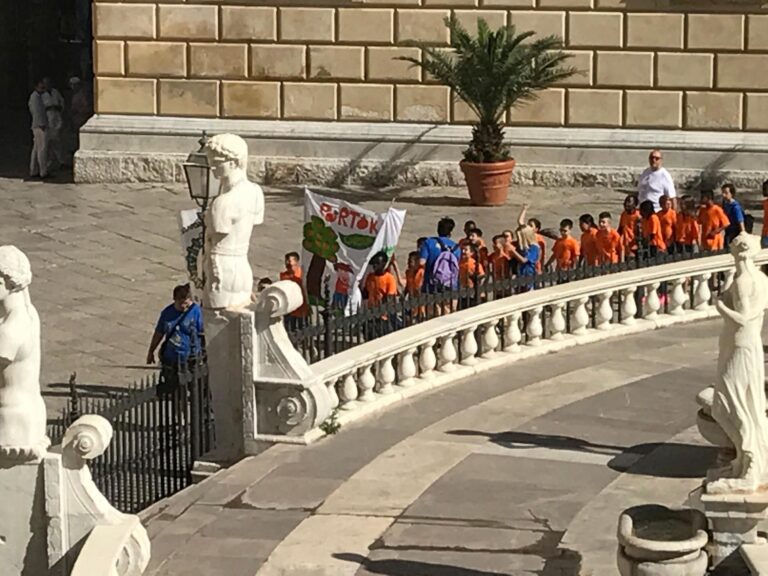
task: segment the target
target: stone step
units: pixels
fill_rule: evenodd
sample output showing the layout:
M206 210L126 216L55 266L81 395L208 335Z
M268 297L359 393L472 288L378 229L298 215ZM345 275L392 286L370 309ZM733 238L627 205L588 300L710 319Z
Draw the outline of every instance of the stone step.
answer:
M768 544L746 544L740 547L741 554L752 576L768 576Z

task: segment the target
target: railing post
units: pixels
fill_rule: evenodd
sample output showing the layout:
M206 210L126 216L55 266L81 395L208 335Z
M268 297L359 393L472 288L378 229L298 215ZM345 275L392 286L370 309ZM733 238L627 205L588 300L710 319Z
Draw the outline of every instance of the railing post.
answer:
M656 318L661 305L658 294L659 282L654 282L647 286L645 303L643 307L643 317L650 320Z
M575 300L575 307L572 314L571 323L571 333L574 335L582 335L587 333L587 327L589 323L589 315L585 306L590 299L586 297L580 297Z
M456 368L457 353L454 341L455 333L451 332L450 334L440 337L439 341L440 345L438 355L438 370L442 372L453 372Z
M694 298L694 309L698 311L704 310L710 307L711 291L709 285L709 281L712 274L706 273L696 276L694 279L695 283Z
M399 367L398 371L399 375L398 385L402 387L407 387L413 384L417 372L417 368L414 359L417 349L411 348L406 351L399 354L398 359Z
M537 346L541 345L541 337L543 333L543 328L541 319L541 315L543 310L542 307L537 307L528 311L528 320L526 328L526 332L528 337L527 345L532 346Z
M396 376L392 357L387 357L379 362L379 367L378 374L380 382L377 392L380 394L385 395L392 393L393 389L392 385Z
M419 365L421 369L421 378L428 378L432 376L437 362L437 359L434 352L435 340L431 339L426 342L421 346L419 354Z
M376 379L372 371L372 365L370 364L363 368L358 379L358 384L359 392L358 401L363 402L372 402L375 398L373 390L376 383Z
M466 366L470 366L477 363L476 355L478 351L478 347L475 333L476 327L471 327L462 331L461 336L461 353L462 357L461 364Z
M599 330L607 330L611 328L611 321L613 318L613 310L611 302L612 292L608 291L598 295L598 304L596 312L596 328Z
M505 318L504 345L504 351L510 353L515 352L519 350L522 337L519 324L520 316L520 312L514 312Z
M622 289L622 317L621 324L626 325L633 325L636 320L637 309L636 296L637 287L630 287Z
M354 374L351 372L344 377L340 389L341 408L345 410L350 410L354 408L358 395L358 389Z
M492 358L497 354L496 349L499 344L499 338L496 331L497 321L491 321L483 324L483 331L482 342L483 346L482 353L482 358Z
M678 278L671 281L672 287L668 295L668 314L673 315L681 315L685 312L683 307L686 300L686 296L684 286L685 278Z
M551 314L549 319L550 339L555 341L564 339L564 332L566 328L566 324L563 309L564 311L564 303L558 302L551 305Z

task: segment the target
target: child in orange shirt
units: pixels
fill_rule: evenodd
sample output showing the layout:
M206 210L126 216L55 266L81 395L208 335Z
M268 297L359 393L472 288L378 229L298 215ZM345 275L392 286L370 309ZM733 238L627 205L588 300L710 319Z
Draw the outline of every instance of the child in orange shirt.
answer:
M483 265L479 260L476 248L472 245L466 245L462 248L461 257L459 264L459 283L461 288L470 290L474 289L480 280L486 274ZM476 301L476 294L471 293L459 298L459 308L463 309L473 305Z
M761 235L761 248L768 248L768 180L765 180L762 186L763 204L763 225Z
M489 259L494 281L499 281L509 277L509 262L510 258L504 246L504 238L501 234L493 237L493 252L490 254Z
M367 308L376 308L396 299L398 295L397 282L396 278L388 269L390 259L384 251L374 254L370 262L373 271L367 275L363 284L362 295L365 300ZM386 313L382 313L368 328L366 336L370 339L387 334L393 330L393 324Z
M575 268L579 260L580 249L578 241L571 236L571 232L573 225L572 219L565 219L560 222L560 233L561 237L554 243L552 255L546 264L546 268L549 269L553 261L556 261L558 271L563 271Z
M667 248L670 253L675 253L675 229L678 213L672 207L672 201L668 195L662 195L659 200L661 210L657 213L661 226L661 235Z
M698 215L698 221L701 227L701 241L700 246L703 251L715 251L722 250L724 246L724 242L723 231L727 228L730 223L728 218L722 208L714 203L714 194L712 190L705 190L701 192L701 205Z
M309 310L307 303L307 298L302 279L302 270L300 266L300 260L298 252L289 252L284 256L285 270L280 272L279 276L280 280L288 280L297 283L302 290L303 298L303 302L301 306L285 317L286 327L290 330L295 330L305 325Z
M582 232L581 239L581 263L585 266L591 267L599 265L599 253L596 240L598 229L591 214L584 214L579 217L579 225Z
M424 266L420 265L419 251L413 251L409 253L408 258L407 267L405 275L405 293L410 297L417 297L421 292L424 275Z
M675 235L676 251L685 254L693 254L696 246L699 244L700 228L697 218L697 210L696 203L693 197L689 195L685 195L680 198L680 210L677 216L675 228Z
M484 268L486 268L488 264L488 250L482 237L482 230L478 228L473 228L470 232L468 237L469 241L469 245L475 249L478 259Z
M598 221L599 229L596 236L596 242L600 264L616 264L623 260L623 256L624 252L622 239L618 232L612 226L612 220L609 212L600 212Z
M461 288L474 288L478 279L485 275L485 271L483 265L479 260L476 249L470 245L465 245L462 249L459 265L459 280Z
M624 246L624 254L628 255L636 253L637 249L636 229L640 220L640 214L637 208L638 198L633 194L628 194L624 201L624 210L621 215L619 225L618 232L622 238Z
M655 258L657 254L666 252L666 245L662 236L662 231L660 219L654 210L653 202L648 200L641 203L640 208L640 212L642 219L642 237L645 244L648 248L648 257Z

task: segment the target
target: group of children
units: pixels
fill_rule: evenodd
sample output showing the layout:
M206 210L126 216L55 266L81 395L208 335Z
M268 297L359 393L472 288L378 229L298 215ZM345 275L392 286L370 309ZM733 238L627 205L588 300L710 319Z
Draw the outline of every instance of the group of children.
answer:
M438 226L438 236L418 238L416 250L409 253L404 275L400 270L396 259L381 252L371 259L369 272L363 279L359 288L368 307L378 305L401 294L414 297L424 292L433 292L437 264L429 255L431 250L453 254L454 264L447 264L445 269L456 268L456 288L474 288L479 281L488 276L497 281L505 278L533 276L550 270L567 271L582 266L596 266L620 263L630 258L721 250L742 230L751 232L752 218L745 213L736 199L736 191L734 185L726 184L721 188L723 204L717 204L712 190L701 191L699 203L690 195L682 196L676 208L671 198L663 195L659 200L659 210L650 199L641 203L633 193L625 197L618 225L614 228L612 215L608 212L600 212L596 223L592 214L582 214L578 219L580 238L573 236L574 222L570 219L561 219L557 235L542 228L541 220L526 217L527 205L522 208L515 231L509 229L492 237L490 248L486 245L482 231L472 219L464 223L464 236L457 243L450 239L454 223L446 217ZM298 253L285 254L286 269L280 274L280 280L292 280L302 284ZM764 207L763 244L768 246L768 180L763 185ZM293 314L297 317L307 317L306 305ZM260 292L265 278L258 283ZM550 248L546 238L554 240Z

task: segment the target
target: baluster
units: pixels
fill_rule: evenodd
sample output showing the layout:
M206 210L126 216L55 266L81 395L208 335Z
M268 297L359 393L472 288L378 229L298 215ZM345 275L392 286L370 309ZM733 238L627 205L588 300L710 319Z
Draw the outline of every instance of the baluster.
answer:
M656 282L646 286L646 296L643 308L643 317L646 319L653 319L657 317L661 305L657 290L658 290L660 283Z
M549 319L550 340L562 340L564 337L564 332L566 328L566 325L564 313L564 303L560 302L551 305L551 313Z
M340 392L341 408L347 410L354 409L358 395L358 389L354 372L353 372L346 375L343 379L339 392Z
M694 309L699 311L704 310L710 307L711 290L708 284L712 274L706 273L693 278L696 284L694 292Z
M398 370L399 374L399 380L398 385L402 387L408 387L414 383L414 379L417 373L417 368L414 359L414 357L417 351L414 347L404 352L400 353L398 360L399 366Z
M331 405L331 408L335 408L339 406L340 400L338 393L337 395L336 387L337 381L333 380L326 384Z
M432 376L436 365L437 360L434 351L435 340L430 340L423 345L422 346L420 352L419 363L421 370L421 378L428 378Z
M393 392L393 387L392 385L396 376L392 357L389 357L381 361L380 359L378 372L379 382L377 387L377 391L379 394L386 395Z
M541 307L537 307L528 311L528 320L526 328L526 332L528 337L527 345L532 346L537 346L541 345L541 337L543 333L543 328L541 319L542 309Z
M358 402L370 402L375 399L375 395L373 389L376 383L376 379L373 374L372 369L372 365L369 365L363 368L358 380L358 387L359 391Z
M462 358L461 365L470 366L477 363L476 355L478 351L478 346L475 334L475 327L469 328L462 331L461 336L461 348Z
M485 358L493 358L496 354L496 349L499 344L499 339L496 328L498 321L491 321L483 324L482 346L483 344L482 357Z
M504 337L505 345L504 351L510 353L515 352L519 350L522 337L519 324L520 316L520 312L514 312L505 319L505 333Z
M571 332L575 335L582 335L587 333L587 327L589 323L589 315L586 306L589 300L587 297L582 297L574 300L574 307L571 319Z
M622 289L622 319L621 323L624 325L631 325L635 323L636 319L637 307L635 298L636 288L634 287Z
M596 328L599 330L609 330L612 326L611 322L613 318L613 310L611 300L612 294L611 290L598 295L598 304L596 316Z
M438 370L442 372L453 372L456 368L456 361L458 356L454 340L455 332L439 338L440 344L438 355Z
M725 280L723 285L720 291L720 295L727 290L728 290L733 282L735 275L735 269L729 269L724 272L725 276Z
M677 316L684 314L684 309L683 307L686 300L686 295L684 287L685 279L683 278L679 278L672 280L672 286L668 296L668 314Z

